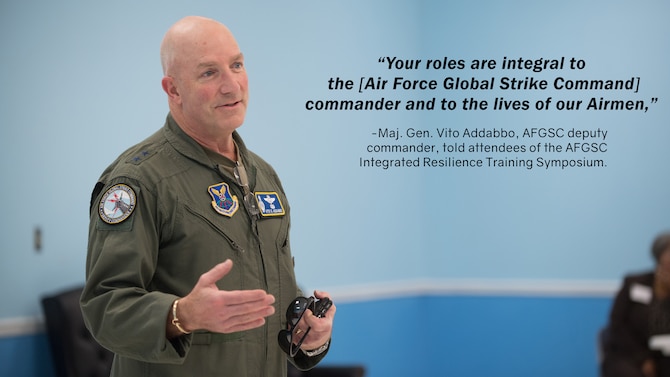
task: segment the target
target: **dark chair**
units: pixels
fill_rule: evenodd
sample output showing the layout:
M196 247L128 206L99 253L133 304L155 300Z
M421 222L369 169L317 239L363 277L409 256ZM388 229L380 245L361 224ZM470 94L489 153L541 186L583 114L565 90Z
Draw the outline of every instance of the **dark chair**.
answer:
M77 287L48 296L42 298L41 302L44 313L46 329L55 371L57 377L108 377L110 373L113 353L98 344L85 326L79 304L79 300L83 287Z

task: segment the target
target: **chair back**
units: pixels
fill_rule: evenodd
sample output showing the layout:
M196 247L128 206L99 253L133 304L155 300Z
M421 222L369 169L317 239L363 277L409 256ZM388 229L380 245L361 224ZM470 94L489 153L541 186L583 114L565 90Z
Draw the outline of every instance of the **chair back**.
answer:
M109 377L113 357L113 353L98 344L85 326L79 303L83 287L76 287L49 296L43 297L41 303L45 318L45 324L55 372L57 377Z

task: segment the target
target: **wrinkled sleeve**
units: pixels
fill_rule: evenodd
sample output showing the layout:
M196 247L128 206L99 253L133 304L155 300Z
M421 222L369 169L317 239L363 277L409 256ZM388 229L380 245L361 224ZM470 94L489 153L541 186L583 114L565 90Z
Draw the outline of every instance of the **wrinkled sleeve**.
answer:
M162 222L157 198L137 182L127 178L118 178L105 185L97 185L91 200L88 252L86 266L86 283L81 299L81 307L85 322L95 339L104 347L119 355L147 362L182 363L190 347L191 337L186 335L171 341L166 338L166 325L173 301L179 297L175 295L150 290L150 285L157 266L160 234L165 226ZM108 189L120 184L130 187L136 196L130 215L120 223L113 224L103 221L98 211Z

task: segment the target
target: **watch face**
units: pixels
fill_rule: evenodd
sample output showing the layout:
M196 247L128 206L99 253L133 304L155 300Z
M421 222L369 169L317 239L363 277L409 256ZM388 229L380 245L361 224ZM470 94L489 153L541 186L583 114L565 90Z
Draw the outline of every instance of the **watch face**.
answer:
M124 184L117 184L108 189L100 200L99 209L100 218L106 223L111 224L117 224L122 222L130 216L135 208L136 202L136 195L132 188Z

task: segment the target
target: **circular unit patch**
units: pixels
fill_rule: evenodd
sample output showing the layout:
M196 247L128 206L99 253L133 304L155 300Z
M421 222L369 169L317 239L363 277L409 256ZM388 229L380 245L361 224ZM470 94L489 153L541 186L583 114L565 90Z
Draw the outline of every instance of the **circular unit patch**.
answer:
M136 205L136 195L132 188L124 184L116 184L107 190L102 197L99 204L99 213L100 217L105 223L112 224L119 224L128 218L132 213Z

